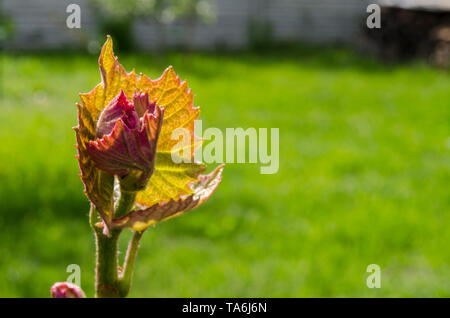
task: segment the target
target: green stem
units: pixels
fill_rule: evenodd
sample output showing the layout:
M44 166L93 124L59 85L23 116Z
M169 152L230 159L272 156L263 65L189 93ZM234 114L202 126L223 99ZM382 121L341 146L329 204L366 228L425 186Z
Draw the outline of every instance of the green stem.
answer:
M96 235L97 258L96 261L96 297L99 298L120 297L118 285L117 262L117 255L118 241L121 230L112 230L109 237L105 235L100 231L95 231Z
M124 262L123 271L119 278L119 284L120 293L121 297L126 297L130 290L132 277L135 261L137 254L137 249L138 251L140 241L144 232L134 231L129 243L126 256Z
M121 190L121 194L117 208L114 215L117 218L123 216L129 212L133 206L135 202L137 192L132 192L124 191L122 187Z
M94 207L91 207L90 218L91 227L93 228L96 238L96 247L97 251L96 256L96 284L95 282L96 297L121 297L120 288L121 283L118 278L118 245L119 237L121 233L121 229L110 230L110 236L103 234L103 230L95 226L98 213ZM131 192L121 191L121 196L115 213L115 217L121 217L130 211L134 204L136 195L136 192Z

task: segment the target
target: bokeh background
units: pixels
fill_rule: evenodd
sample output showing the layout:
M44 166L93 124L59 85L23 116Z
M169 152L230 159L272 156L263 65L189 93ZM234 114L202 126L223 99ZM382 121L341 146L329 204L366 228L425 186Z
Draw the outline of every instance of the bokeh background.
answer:
M149 229L142 240L130 297L450 297L450 98L448 2L426 1L435 5L419 8L421 1L384 1L381 29L369 30L365 26L369 1L248 0L244 1L109 1L3 0L0 4L1 71L0 76L0 297L48 297L51 284L67 279L66 266L79 263L81 270L81 285L89 296L93 295L95 241L88 224L88 201L83 194L75 153L76 104L79 92L89 92L100 80L97 57L106 33L114 36L117 56L127 70L135 69L156 79L169 64L195 92L195 104L202 107L203 128L252 127L280 127L280 166L278 174L260 175L258 164L227 164L222 182L214 196L200 208ZM81 29L66 28L66 6L72 2L81 5ZM380 290L366 287L367 265L375 263L382 269ZM125 248L128 232L120 243L122 252Z

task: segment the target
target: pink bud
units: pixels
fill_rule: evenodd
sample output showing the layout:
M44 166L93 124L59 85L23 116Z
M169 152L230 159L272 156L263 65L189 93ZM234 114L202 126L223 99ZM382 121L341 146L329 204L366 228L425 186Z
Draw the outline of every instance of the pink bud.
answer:
M145 187L154 169L156 157L156 147L163 119L164 110L157 106L155 102L150 103L148 93L135 93L132 102L128 100L122 90L106 107L101 114L97 123L96 134L97 139L86 144L86 150L98 169L102 170L112 175L118 175L124 179L128 177L127 183L132 184L130 190L140 190Z
M51 294L53 298L86 298L86 297L82 289L79 287L77 285L65 282L59 282L54 284L51 288Z

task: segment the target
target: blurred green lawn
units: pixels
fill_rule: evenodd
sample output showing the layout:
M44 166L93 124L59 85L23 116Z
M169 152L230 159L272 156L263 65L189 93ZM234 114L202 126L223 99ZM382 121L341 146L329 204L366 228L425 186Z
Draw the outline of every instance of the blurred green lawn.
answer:
M319 49L300 48L264 54L247 53L223 55L193 54L186 56L174 53L158 58L145 55L118 55L127 70L135 69L156 79L170 63L182 79L187 79L195 94L195 104L202 106L203 127L280 127L280 170L274 175L259 175L259 165L230 164L225 168L223 182L211 199L199 209L150 229L143 238L131 293L132 297L262 297L347 296L356 297L403 296L450 296L450 75L419 63L387 67L343 49ZM73 146L78 92L89 92L100 80L96 56L76 54L0 55L3 79L0 103L0 297L48 297L51 284L67 279L66 266L79 263L82 271L82 285L89 297L93 295L94 261L94 241L88 222L88 203L83 193ZM382 285L380 289L366 288L366 267L373 262L382 267Z

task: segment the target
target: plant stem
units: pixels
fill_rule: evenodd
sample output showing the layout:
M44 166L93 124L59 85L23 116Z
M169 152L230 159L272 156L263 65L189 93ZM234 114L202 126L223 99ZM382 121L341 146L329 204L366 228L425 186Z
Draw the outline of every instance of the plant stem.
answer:
M114 214L114 217L118 218L126 214L130 211L134 204L136 197L136 193L138 192L132 192L124 191L121 187L121 194L117 208Z
M124 262L123 271L119 278L119 291L121 297L126 297L130 289L132 277L135 261L137 255L137 251L139 247L140 240L144 232L134 231L129 243L126 256Z
M105 235L101 228L96 227L95 225L98 213L95 208L91 205L90 218L90 222L96 237L96 269L95 296L100 298L113 297L124 297L120 291L123 288L120 288L121 283L118 278L118 245L119 237L121 233L121 229L114 229L110 230L110 236ZM119 217L124 215L130 211L134 204L136 195L136 192L131 192L121 191L121 194L118 205L115 212L115 217ZM132 264L131 267L128 271L132 271ZM134 264L134 260L130 263Z
M97 249L96 262L96 282L95 286L97 298L101 298L120 297L118 284L117 265L117 253L118 241L121 230L110 230L110 237L103 234L102 231L95 231L96 235L96 245Z

